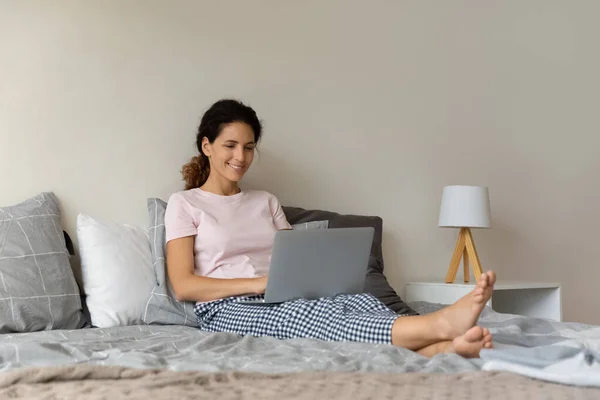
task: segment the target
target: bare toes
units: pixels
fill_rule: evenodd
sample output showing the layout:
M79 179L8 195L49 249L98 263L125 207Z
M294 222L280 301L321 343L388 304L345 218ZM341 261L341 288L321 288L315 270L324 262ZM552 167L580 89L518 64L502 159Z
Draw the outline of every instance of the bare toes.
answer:
M464 338L469 342L473 342L480 341L484 337L483 330L480 326L475 326L466 331L465 335L464 333Z
M486 274L486 284L487 286L491 286L492 284L492 277L489 271Z

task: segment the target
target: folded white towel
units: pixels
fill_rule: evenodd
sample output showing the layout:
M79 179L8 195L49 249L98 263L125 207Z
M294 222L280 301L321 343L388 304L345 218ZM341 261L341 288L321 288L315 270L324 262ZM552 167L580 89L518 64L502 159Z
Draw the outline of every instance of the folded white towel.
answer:
M570 385L600 387L600 359L599 355L589 350L558 346L548 346L544 352L541 348L529 349L520 349L519 352L504 350L483 350L480 356L484 362L482 369L486 371L507 371L537 379L547 381Z

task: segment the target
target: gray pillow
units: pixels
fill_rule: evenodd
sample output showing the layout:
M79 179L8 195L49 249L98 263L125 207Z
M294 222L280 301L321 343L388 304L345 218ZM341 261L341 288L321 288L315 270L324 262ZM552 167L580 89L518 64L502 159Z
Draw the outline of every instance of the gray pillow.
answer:
M176 299L167 276L166 261L166 235L164 223L164 219L167 203L160 199L156 198L148 198L147 205L150 221L150 225L148 230L153 264L156 275L156 283L149 297L143 317L143 321L148 324L197 326L197 318L194 312L194 302L181 302Z
M295 224L292 225L292 229L297 230L303 230L324 229L328 229L329 223L329 221L325 220L321 220L323 221L313 221Z
M193 302L180 302L175 297L167 275L166 262L166 235L164 223L164 219L167 203L157 198L151 198L146 201L150 220L150 226L148 230L152 254L152 260L155 270L157 280L149 298L143 318L144 322L148 324L175 325L197 326ZM296 224L291 227L294 229L327 229L329 222L324 220Z
M54 329L78 329L85 325L79 289L74 278L62 228L58 201L53 193L42 193L34 197L14 206L0 208L0 333L36 331Z
M321 221L325 220L329 221L329 228L360 227L373 227L375 231L366 278L364 290L367 293L371 293L389 308L395 312L402 315L417 315L419 314L406 304L389 284L383 273L384 267L382 248L382 228L383 222L381 218L377 216L345 215L333 212L320 210L307 210L302 208L285 206L282 207L287 219L290 224L296 224L314 221Z

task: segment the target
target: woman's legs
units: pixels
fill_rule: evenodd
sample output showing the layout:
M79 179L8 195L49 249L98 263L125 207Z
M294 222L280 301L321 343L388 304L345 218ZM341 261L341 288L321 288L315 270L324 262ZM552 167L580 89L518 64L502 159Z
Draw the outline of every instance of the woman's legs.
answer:
M392 344L415 351L423 350L427 352L448 347L448 343L443 346L439 342L451 342L460 337L466 340L484 343L482 338L487 336L478 331L479 335L469 335L468 338L463 338L467 332L474 327L482 311L492 294L496 276L494 272L490 271L483 274L477 283L475 289L452 305L433 313L421 316L411 316L401 317L396 320L392 328ZM428 346L435 345L431 349L425 350Z
M399 317L392 327L392 344L396 346L406 348L415 351L433 344L454 339L448 335L442 325L439 316L435 313L424 315Z
M432 355L442 352L454 352L466 356L471 356L487 345L491 346L491 336L480 328L473 329L485 305L491 296L496 277L493 272L484 273L473 291L452 305L428 315L399 317L371 295L361 295L339 296L314 300L300 300L274 305L257 306L240 303L241 298L229 298L207 303L198 303L195 308L200 328L212 332L232 332L242 335L269 336L285 339L303 337L325 340L348 341L361 341L373 343L389 343L428 355Z
M399 316L370 294L363 293L356 295L341 295L313 300L301 299L278 304L266 304L262 305L244 304L243 300L258 298L263 296L238 297L228 298L206 303L198 303L195 307L199 328L208 332L227 332L255 336L269 336L281 339L306 338L334 341L349 341L375 343L391 343L392 326Z

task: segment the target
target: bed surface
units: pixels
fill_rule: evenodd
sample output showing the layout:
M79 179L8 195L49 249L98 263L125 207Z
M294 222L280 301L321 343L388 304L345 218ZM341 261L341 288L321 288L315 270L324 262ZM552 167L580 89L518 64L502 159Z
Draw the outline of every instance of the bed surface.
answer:
M281 340L270 338L243 337L226 333L206 333L194 328L179 326L150 326L146 325L98 329L62 330L0 335L0 372L22 367L63 366L75 364L84 364L151 369L158 368L176 371L189 371L212 372L233 370L249 372L278 373L316 371L359 372L435 372L452 373L479 371L482 363L480 359L470 360L454 355L440 355L429 359L407 350L391 346L344 342L325 342L307 339ZM496 348L515 346L534 347L560 345L586 347L600 352L600 327L574 323L564 323L497 313L487 307L480 320L480 325L490 328L495 337ZM439 309L441 305L419 302L410 304L422 314Z
M287 374L264 374L244 372L227 372L205 373L196 371L176 372L164 370L136 369L93 366L81 364L64 367L31 368L19 369L0 375L0 398L23 399L65 399L112 400L124 398L145 400L150 399L180 400L193 399L221 400L258 399L274 399L312 400L317 399L339 400L408 399L412 400L467 399L505 400L509 398L535 400L597 400L600 396L600 389L542 383L517 375L501 372L479 372L456 374L432 374L416 373L400 374L365 372L303 372Z

